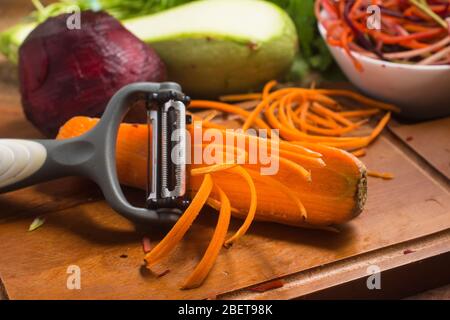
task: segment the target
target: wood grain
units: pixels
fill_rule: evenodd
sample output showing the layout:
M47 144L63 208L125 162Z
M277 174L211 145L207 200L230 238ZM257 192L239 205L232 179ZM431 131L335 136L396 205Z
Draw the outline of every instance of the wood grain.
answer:
M389 127L392 132L428 162L436 169L442 173L448 179L450 179L450 117L447 118L426 122L414 124L401 124L397 122L392 122Z

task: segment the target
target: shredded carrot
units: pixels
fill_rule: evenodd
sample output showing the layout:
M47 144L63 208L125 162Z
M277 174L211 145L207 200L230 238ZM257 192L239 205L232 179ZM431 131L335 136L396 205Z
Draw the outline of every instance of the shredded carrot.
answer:
M194 270L187 279L182 286L182 289L189 289L199 287L203 282L209 273L214 264L215 261L224 242L229 225L231 214L231 206L228 198L221 188L215 185L220 197L221 207L216 228L215 229L213 236L207 249L203 257Z
M144 259L147 263L147 266L150 267L157 263L162 258L170 252L179 242L190 227L208 198L211 192L213 185L212 175L206 174L200 187L197 193L192 200L192 202L177 222L165 237L154 247L152 251L147 254Z
M342 116L338 113L326 108L320 104L316 102L315 101L312 105L312 109L316 112L323 115L328 116L333 119L347 126L353 126L354 124L353 122Z
M317 136L309 135L301 131L295 129L287 128L281 124L278 120L274 115L274 110L277 106L278 102L271 104L269 109L265 111L265 115L269 123L272 127L280 130L280 135L285 139L291 141L301 141L318 142L323 143L328 145L329 143L336 144L340 144L344 145L351 144L352 147L357 148L358 146L363 147L367 144L368 138L348 137L331 137Z
M358 128L362 125L368 122L368 120L364 120L350 126L343 128L342 127L333 129L325 129L315 126L306 123L305 125L306 129L313 133L314 133L331 136L339 136L346 133L353 131Z
M306 117L309 109L310 103L305 101L301 106L300 109L300 117L298 118L299 120L298 122L302 131L307 132L307 130Z
M380 109L371 109L367 110L361 110L349 111L345 111L339 112L340 115L347 118L359 117L372 116L378 114L380 111Z
M369 171L368 170L367 175L371 177L380 178L385 180L389 180L394 179L394 175L391 173L382 173L374 171Z
M191 169L191 175L194 176L202 175L204 174L217 172L230 169L237 166L237 164L228 164L224 163L226 164L216 164L214 165L197 168Z
M243 126L243 130L246 130L251 127L252 124L258 120L258 115L266 108L269 103L272 96L273 95L269 95L270 90L277 84L276 81L271 81L266 84L262 95L263 101L259 104L256 107L250 114ZM283 92L283 90L279 90L278 93Z
M388 112L382 119L372 132L370 135L369 139L370 141L371 142L377 138L380 134L389 121L391 116L391 112Z
M273 80L271 81L269 81L265 86L262 93L262 98L265 99L269 96L270 91L277 85L277 81Z
M262 94L258 93L251 93L249 94L244 94L230 95L222 96L218 99L221 101L226 102L239 102L243 101L260 100L262 99Z
M243 224L235 234L225 242L225 246L230 246L232 244L246 233L254 219L256 211L257 202L257 198L256 189L252 178L248 172L244 168L239 166L240 167L234 167L228 171L238 174L245 179L249 187L250 191L250 201L249 210L245 220Z
M222 206L222 205L221 201L215 199L211 197L209 199L208 197L207 203L211 208L217 211L221 211L220 210ZM238 213L241 212L237 209L233 207L231 207L231 212L234 213Z
M203 121L209 122L213 120L218 114L218 111L214 110L208 114L204 119L203 117Z
M394 112L398 113L400 110L399 108L393 105L374 100L364 96L352 91L347 90L327 89L317 89L316 91L323 94L328 95L333 95L350 98L363 104L371 107Z
M325 128L331 129L335 129L340 128L340 126L336 124L337 123L330 118L323 118L313 113L308 113L306 116L307 120L310 120L314 122L318 125L320 125Z
M352 152L353 155L357 157L362 157L366 155L367 154L367 150L366 148L363 148L356 150Z
M282 149L280 149L279 152L280 156L287 159L314 167L322 167L326 166L325 162L320 158L314 158L290 151Z
M312 181L311 176L311 172L306 169L302 166L297 163L292 161L285 158L274 155L270 155L279 161L280 165L284 165L300 175L300 177L304 179L309 182L311 182Z
M202 100L193 100L190 105L191 108L200 108L215 109L226 112L236 114L243 117L248 119L251 115L250 112L246 111L239 107L229 104L218 102ZM270 127L261 119L254 119L254 122L261 128L269 130L270 135Z
M248 152L244 149L235 145L230 145L214 143L204 143L200 144L194 144L193 147L196 148L200 147L206 149L210 148L221 153L216 155L221 157L221 163L217 163L217 165L237 163L237 164L244 163L248 158ZM232 153L233 157L236 156L236 161L231 163L227 162L226 155ZM231 149L233 150L228 150ZM224 158L225 155L225 160Z
M189 114L192 118L194 121L198 121L202 122L202 126L206 128L213 128L222 130L226 130L227 128L226 126L215 123L208 121L204 121L206 120L194 114L188 112L187 114Z
M303 219L306 220L307 218L307 213L306 209L301 201L293 191L284 184L278 180L273 177L269 176L265 176L263 177L257 172L252 170L248 170L249 173L253 178L262 180L264 183L269 184L269 183L275 186L276 189L278 189L285 194L296 204Z

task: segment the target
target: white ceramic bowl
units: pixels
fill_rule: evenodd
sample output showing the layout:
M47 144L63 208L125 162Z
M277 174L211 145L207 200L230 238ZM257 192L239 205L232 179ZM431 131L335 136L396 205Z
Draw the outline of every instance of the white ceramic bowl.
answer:
M353 52L354 57L360 62L364 70L362 72L357 70L350 58L342 48L334 46L327 45L330 51L340 67L350 81L358 88L367 95L377 99L397 105L402 109L401 116L412 120L420 120L436 118L450 115L450 65L439 65L427 66L409 65L393 63L374 59L355 52ZM319 30L323 38L326 39L326 31L324 27L319 24Z

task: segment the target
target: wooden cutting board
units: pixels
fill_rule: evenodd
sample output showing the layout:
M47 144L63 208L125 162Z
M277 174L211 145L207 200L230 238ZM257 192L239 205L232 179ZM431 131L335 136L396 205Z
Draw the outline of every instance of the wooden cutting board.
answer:
M449 136L428 136L429 130L416 129L413 136L416 142L422 141L422 148L407 146L406 140L402 141L387 132L370 148L368 154L363 160L370 169L395 173L396 179L389 181L369 179L369 196L366 209L357 219L342 227L339 233L308 230L268 223L255 223L248 234L230 250L222 250L215 266L204 285L199 289L185 291L179 290L179 284L201 258L211 236L217 215L213 212L205 210L180 245L164 264L169 273L160 278L148 273L143 267L142 237L147 235L155 245L167 231L153 228L137 231L134 226L118 215L104 202L98 189L93 183L79 178L67 178L0 196L0 277L6 297L13 299L164 299L249 298L295 298L308 296L331 297L347 297L353 293L357 297L378 297L380 293L367 290L365 283L367 267L373 263L380 267L386 280L383 284L382 297L389 297L420 289L420 278L415 278L419 273L428 280L424 287L450 282L449 264L450 240L450 199L448 177L432 169L429 163L449 163L448 153L434 153L435 147L421 152L429 139L448 144ZM20 106L15 67L4 61L0 62L0 137L39 138L40 134L24 118ZM81 290L67 289L68 268L74 265L81 269ZM249 287L273 279L283 279L284 287L261 293L253 292ZM44 216L47 220L42 227L32 232L26 232L35 216ZM439 259L440 268L423 269L432 258ZM126 189L126 195L133 198L141 198L142 192ZM241 222L233 219L231 229L236 230ZM448 119L442 122L444 126L440 132L447 132ZM392 279L393 270L398 270L396 280Z
M400 139L431 165L448 179L450 179L450 117L421 123L411 124L401 124L395 121L391 122L389 126L390 130Z
M177 289L180 283L196 264L205 249L215 224L216 214L206 210L175 252L165 263L170 272L160 279L142 269L143 255L140 241L145 234L155 244L166 231L153 229L135 231L134 226L115 213L102 199L96 185L82 179L70 178L48 183L0 196L0 275L9 299L43 298L56 299L134 298L141 299L204 299L212 296L231 297L249 294L248 287L271 279L291 277L342 261L352 265L355 259L377 251L383 256L383 251L399 244L425 237L450 228L450 197L447 185L430 173L421 163L409 156L389 134L384 134L370 149L364 161L370 169L393 172L397 178L390 181L370 179L368 204L362 215L347 225L341 227L341 233L308 230L267 223L255 223L246 237L231 249L222 251L213 270L204 285L199 289L184 291ZM17 88L13 80L0 85L0 137L36 138L40 136L22 115ZM67 290L67 268L72 265L80 266L82 290ZM35 232L26 232L29 225L37 215L46 217L46 223ZM137 197L143 194L128 189L127 195ZM240 221L236 220L231 224L234 231L239 225ZM302 296L297 293L285 293L286 297ZM289 289L289 280L285 280L287 284L280 291ZM444 238L444 249L449 250L449 245ZM314 292L314 286L310 285L308 293ZM305 285L299 285L297 289L305 290ZM333 277L326 285L333 286Z

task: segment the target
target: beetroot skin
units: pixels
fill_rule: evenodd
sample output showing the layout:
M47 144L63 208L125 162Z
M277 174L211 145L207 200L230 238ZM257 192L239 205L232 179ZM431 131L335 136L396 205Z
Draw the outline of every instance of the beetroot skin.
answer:
M19 49L19 77L23 108L28 119L47 136L55 136L60 126L74 116L98 116L102 114L109 100L116 91L127 84L140 81L160 82L166 80L166 69L162 61L152 48L137 38L122 26L118 20L103 12L83 11L81 15L81 29L68 30L66 23L69 14L61 15L47 20L31 32Z

